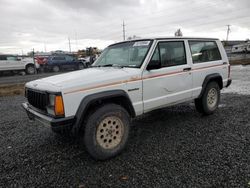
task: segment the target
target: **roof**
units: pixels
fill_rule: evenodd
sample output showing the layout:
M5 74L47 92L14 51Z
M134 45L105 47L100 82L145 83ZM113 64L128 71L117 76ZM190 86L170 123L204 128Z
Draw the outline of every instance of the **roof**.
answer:
M122 41L109 45L110 46L112 46L116 44L127 43L125 42L136 41L151 40L161 40L176 39L185 39L200 40L220 40L217 38L210 38L194 37L150 37L152 38L148 37L150 38L139 38L130 40Z
M214 38L198 37L173 37L169 36L171 37L155 37L143 38L128 40L131 41L146 40L157 40L172 39L188 39L203 40L219 40L218 38Z

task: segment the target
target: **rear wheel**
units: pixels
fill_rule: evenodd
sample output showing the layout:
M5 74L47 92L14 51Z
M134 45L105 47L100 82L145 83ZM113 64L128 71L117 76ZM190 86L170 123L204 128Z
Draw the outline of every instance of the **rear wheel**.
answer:
M54 71L52 72L59 72L60 70L59 66L55 65L57 66L53 66L52 70Z
M26 68L26 70L25 70L27 74L30 74L28 75L33 74L35 73L35 66L33 65L27 65Z
M197 111L206 115L212 114L218 107L218 106L220 99L220 90L219 86L217 82L212 82L208 83L204 92L201 98L197 99L195 99L195 104Z
M118 105L114 104L108 104L99 108L93 113L89 117L85 126L84 136L84 140L86 148L92 157L98 160L104 160L112 157L118 154L123 150L126 145L128 139L130 123L130 117L128 113L125 109Z

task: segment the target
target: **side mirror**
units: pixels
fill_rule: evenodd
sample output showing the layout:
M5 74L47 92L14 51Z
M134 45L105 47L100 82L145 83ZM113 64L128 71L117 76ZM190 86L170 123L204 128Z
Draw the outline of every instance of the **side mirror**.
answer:
M147 68L148 72L149 70L160 69L161 68L161 64L159 60L151 60L147 66L146 70Z

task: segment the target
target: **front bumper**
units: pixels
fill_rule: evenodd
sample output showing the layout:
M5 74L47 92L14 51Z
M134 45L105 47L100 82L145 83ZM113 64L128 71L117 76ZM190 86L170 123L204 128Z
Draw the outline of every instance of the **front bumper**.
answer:
M232 81L232 79L228 79L227 83L225 87L229 87L231 85Z
M22 106L25 110L26 111L28 116L30 120L36 120L40 122L45 125L51 126L52 129L56 130L60 130L71 129L73 125L75 122L75 117L57 118L59 119L53 118L51 117L40 113L36 111L30 107L29 103L25 102L27 103L23 103Z

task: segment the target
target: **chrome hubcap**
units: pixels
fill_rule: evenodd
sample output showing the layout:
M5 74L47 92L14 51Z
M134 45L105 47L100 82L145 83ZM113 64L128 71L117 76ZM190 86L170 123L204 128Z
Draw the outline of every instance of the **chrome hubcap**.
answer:
M218 97L217 90L214 88L213 88L209 90L208 93L207 98L207 102L208 106L210 109L215 107L217 103L218 99Z
M107 117L103 120L101 122L98 126L97 129L96 134L96 138L97 142L102 148L107 149L111 149L119 145L122 139L122 138L124 131L124 125L120 119L121 118L119 118L115 116L110 116L112 117Z

